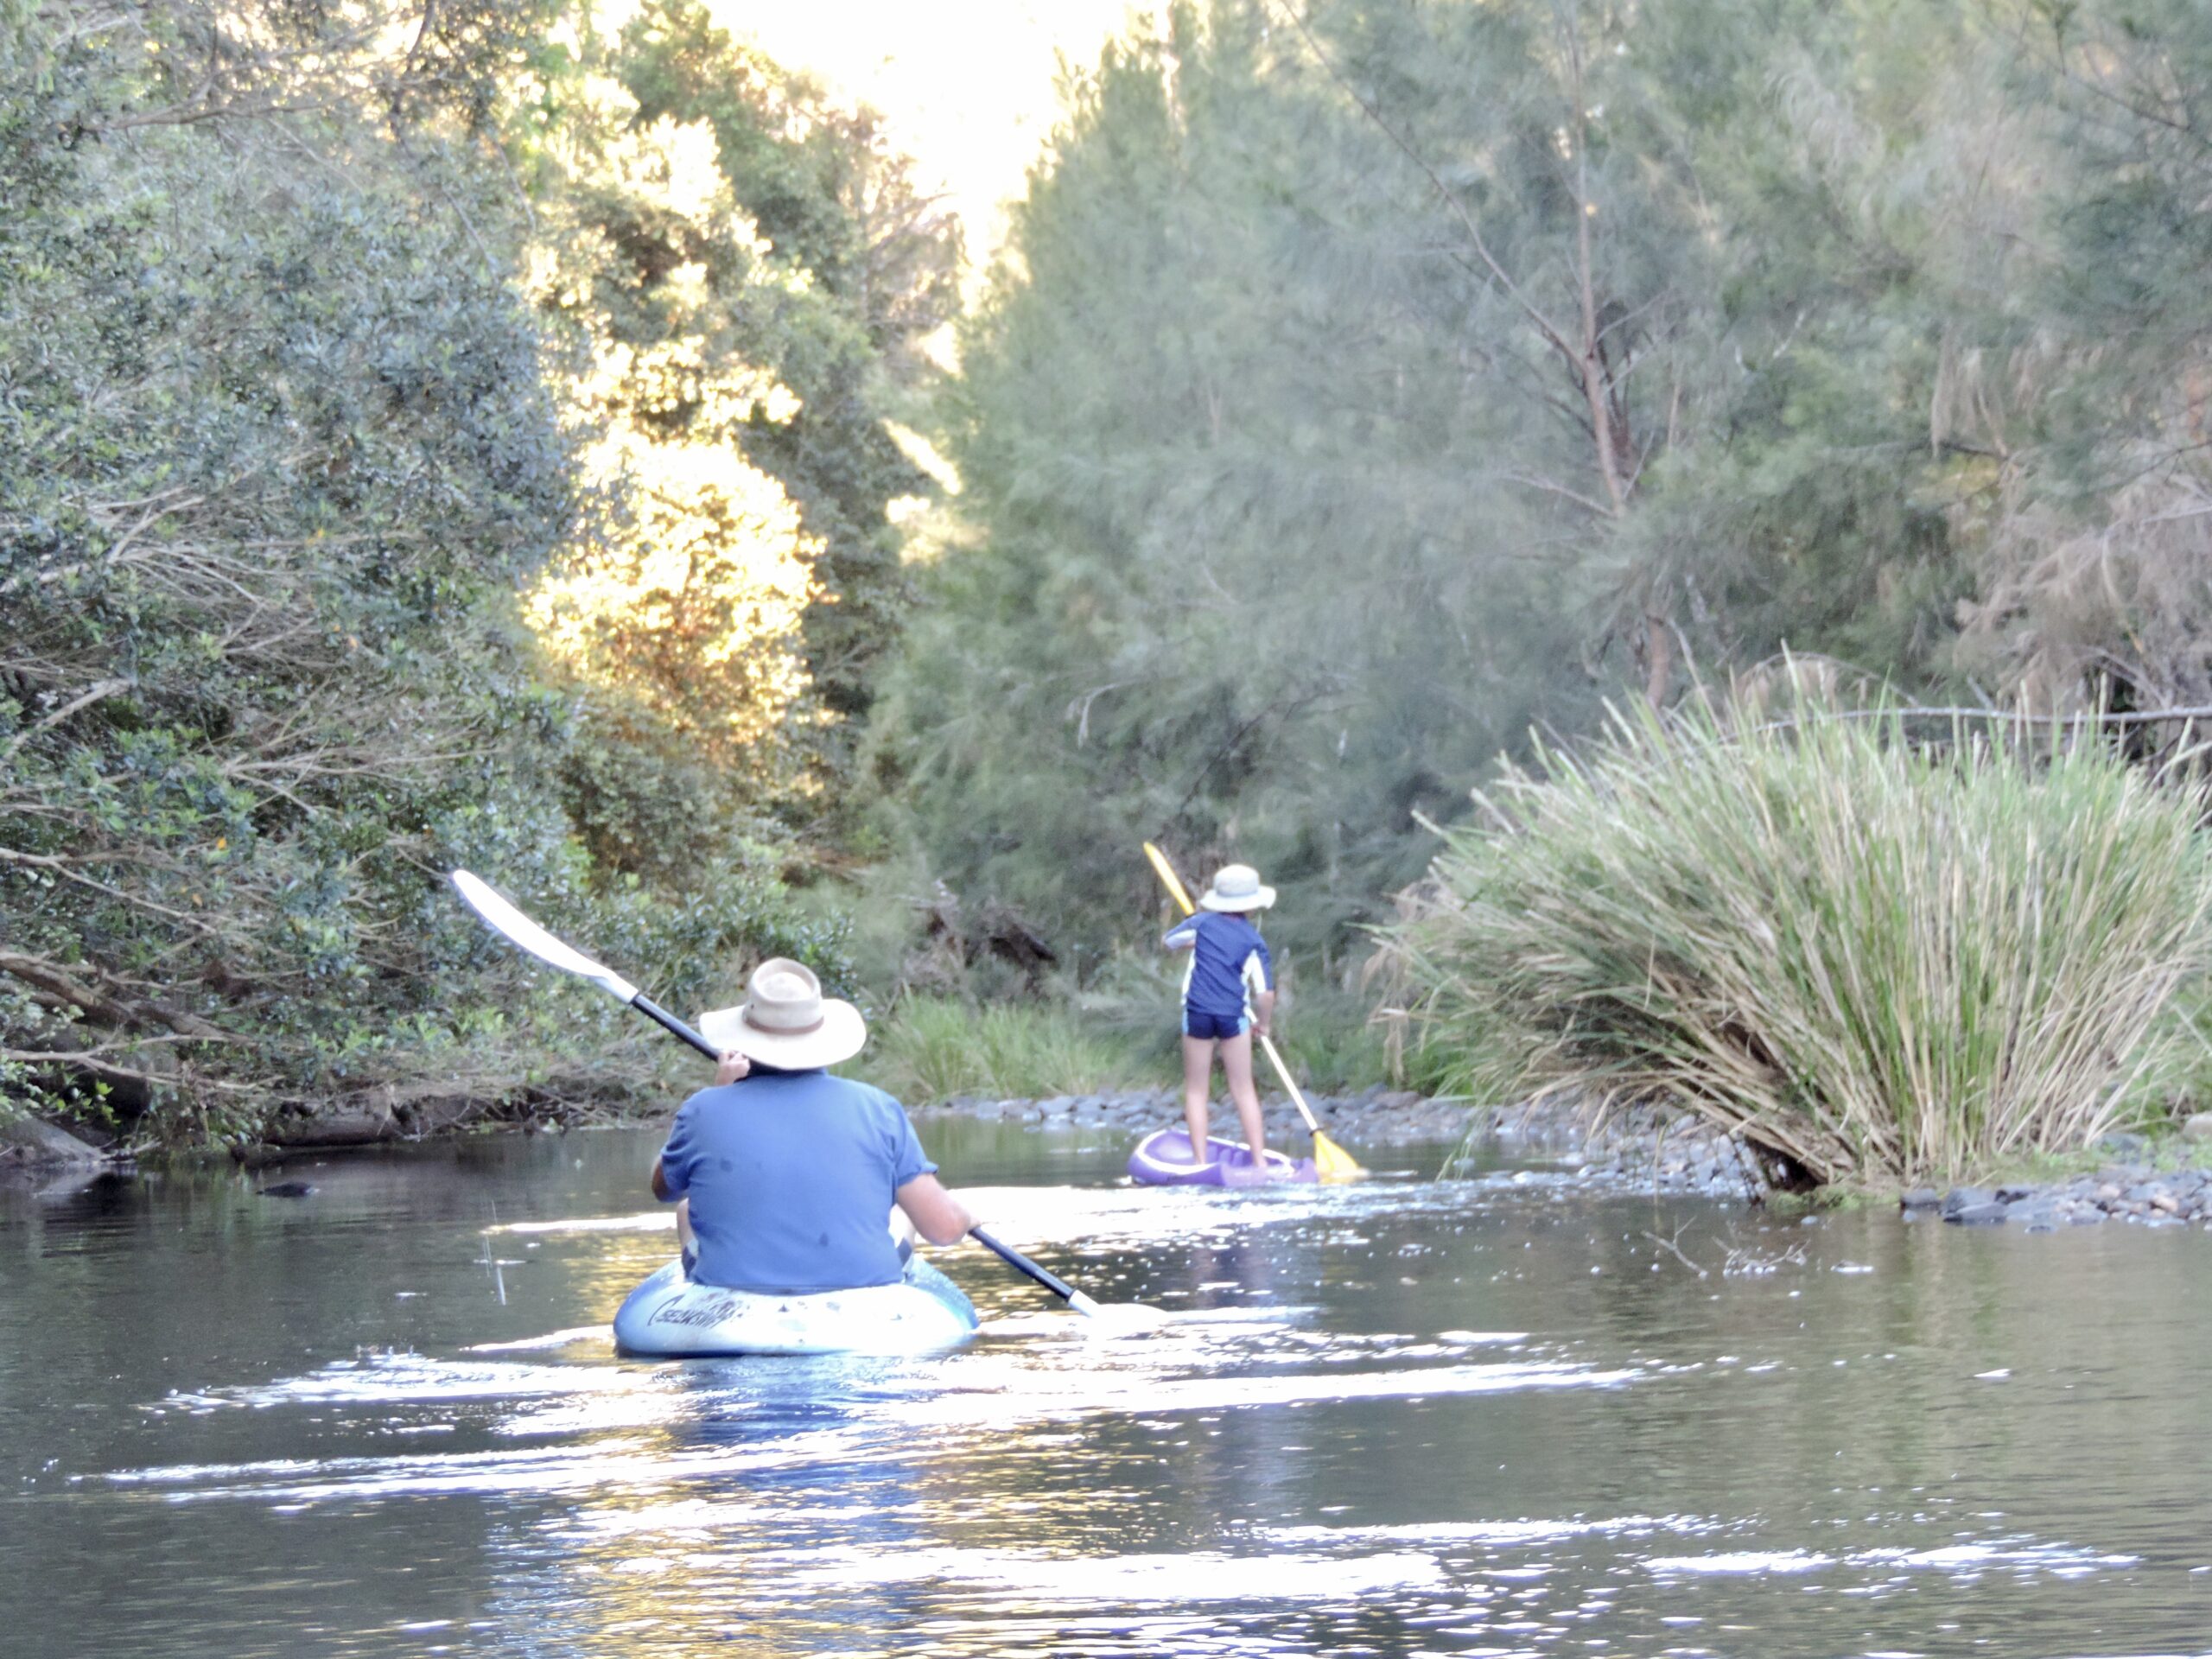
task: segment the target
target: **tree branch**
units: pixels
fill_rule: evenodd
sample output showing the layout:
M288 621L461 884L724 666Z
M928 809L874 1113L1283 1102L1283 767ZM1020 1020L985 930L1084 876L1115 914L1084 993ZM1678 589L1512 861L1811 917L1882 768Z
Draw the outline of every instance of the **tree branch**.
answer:
M1301 12L1289 13L1290 25L1301 35L1329 77L1376 127L1421 173L1459 222L1483 266L1517 305L1533 325L1554 346L1573 360L1577 355L1562 331L1529 297L1490 250L1474 218L1436 170L1348 80L1315 37ZM1262 0L1262 9L1273 16L1275 0Z
M35 723L17 733L0 752L0 764L10 760L24 744L40 734L60 723L73 715L130 687L131 682L126 679L114 678L97 683L73 701L54 710Z

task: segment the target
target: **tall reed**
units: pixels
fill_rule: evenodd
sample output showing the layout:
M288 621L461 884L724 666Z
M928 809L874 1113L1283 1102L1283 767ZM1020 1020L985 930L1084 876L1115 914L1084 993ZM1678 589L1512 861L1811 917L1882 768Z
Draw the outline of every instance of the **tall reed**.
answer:
M1958 1176L2024 1154L2075 1150L2113 1126L2126 1102L2185 1059L2183 1022L2160 1017L2177 987L2212 960L2212 874L2197 791L2157 785L2091 737L2062 743L1961 728L1940 747L1910 742L1895 714L1859 720L1817 705L1785 721L1700 702L1665 718L1645 708L1615 714L1603 739L1585 752L1549 749L1478 798L1478 821L1448 832L1430 879L1385 940L1426 1065L1488 1099L1580 1090L1601 1103L1631 1098L1675 1101L1792 1158L1819 1181Z

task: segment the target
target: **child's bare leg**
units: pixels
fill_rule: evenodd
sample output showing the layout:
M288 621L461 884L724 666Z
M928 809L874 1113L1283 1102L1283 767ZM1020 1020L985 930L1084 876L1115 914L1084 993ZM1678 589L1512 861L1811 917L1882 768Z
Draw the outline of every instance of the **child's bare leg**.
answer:
M1259 1099L1254 1080L1252 1059L1253 1039L1249 1030L1234 1038L1223 1039L1220 1045L1223 1065L1249 1147L1257 1160L1264 1150L1264 1128Z
M1194 1164L1208 1161L1207 1146L1213 1041L1185 1035L1182 1039L1184 1080L1184 1106Z
M696 1259L697 1249L696 1237L690 1222L689 1197L677 1201L675 1213L680 1252L687 1262Z

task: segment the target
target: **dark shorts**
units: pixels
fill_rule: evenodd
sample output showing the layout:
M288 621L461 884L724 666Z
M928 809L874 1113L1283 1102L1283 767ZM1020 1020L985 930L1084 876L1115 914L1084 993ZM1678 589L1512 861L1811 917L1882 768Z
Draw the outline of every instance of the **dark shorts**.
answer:
M1186 1007L1184 1012L1183 1033L1189 1037L1203 1039L1225 1039L1242 1035L1248 1028L1246 1019L1242 1013L1225 1016L1211 1014Z

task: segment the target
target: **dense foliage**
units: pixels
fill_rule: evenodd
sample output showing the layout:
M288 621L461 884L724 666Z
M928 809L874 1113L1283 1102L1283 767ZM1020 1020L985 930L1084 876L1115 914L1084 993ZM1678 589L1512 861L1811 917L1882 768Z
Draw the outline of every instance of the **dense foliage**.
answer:
M1508 1101L1562 1087L1601 1101L1662 1097L1684 1103L1824 1181L1962 1177L2030 1154L2072 1151L2149 1106L2202 1044L2171 1010L2175 990L2212 968L2212 849L2197 826L2206 804L2198 789L2163 789L2094 736L2032 741L2005 723L1912 741L1901 716L1853 721L1819 696L1717 707L1696 698L1667 719L1638 704L1585 754L1545 751L1534 770L1510 772L1483 798L1481 820L1450 832L1430 886L1389 938L1414 1041L1446 1085Z
M1034 175L987 302L969 323L949 440L964 477L961 531L936 570L879 731L879 766L948 882L968 896L1012 899L1062 944L1102 950L1149 898L1136 840L1162 837L1192 866L1234 855L1259 862L1287 891L1278 931L1306 951L1344 940L1434 849L1421 818L1455 818L1500 749L1525 755L1530 725L1587 731L1606 696L1676 696L1691 663L1710 674L1791 648L1839 656L1910 692L2024 693L2045 705L2203 703L2212 656L2212 551L2206 531L2204 201L2212 21L2188 0L1904 7L1770 0L1477 4L1469 0L1218 0L1175 7L1070 82L1065 122Z
M873 455L876 471L845 495L859 566L877 555L897 471L868 380L904 336L871 337L744 221L706 127L647 120L542 6L168 3L114 10L46 0L0 22L0 1090L18 1103L136 1121L138 1139L238 1139L295 1131L308 1108L402 1128L550 1088L569 1100L649 1079L663 1049L581 992L539 983L453 903L441 874L473 865L680 1003L722 988L735 954L780 950L839 971L836 930L800 918L726 780L761 776L750 753L687 758L709 727L771 752L808 678L804 645L787 649L772 705L744 662L709 673L727 626L634 627L634 590L573 621L601 646L646 658L690 702L655 696L651 674L575 678L553 671L521 602L701 509L674 496L687 464L758 485L771 537L801 540L810 499ZM699 563L753 556L742 501L689 550ZM792 633L836 577L804 563L768 634ZM834 180L777 196L819 201L823 226L850 226ZM762 414L781 378L830 410ZM751 422L779 461L749 467L731 433Z
M944 378L928 344L957 313L962 238L957 220L921 186L873 111L844 107L715 26L699 0L658 0L624 32L618 71L645 120L705 124L732 197L757 227L780 289L756 326L761 361L798 400L788 418L756 418L732 436L750 461L783 484L821 548L817 574L832 602L810 607L803 620L809 681L832 721L823 759L841 784L855 722L873 706L880 658L896 642L909 594L893 506L935 493L932 482L899 444L894 424L925 421L927 400Z
M519 84L510 131L537 209L529 282L535 299L582 348L561 402L591 438L582 459L607 510L534 596L533 615L561 658L620 706L569 768L597 849L626 870L689 865L690 836L648 837L639 822L773 810L796 824L835 810L849 765L850 723L868 710L877 658L893 639L906 592L892 505L934 487L897 445L891 417L937 376L918 342L951 315L957 232L920 194L868 116L841 110L713 25L694 0L663 0L609 39L582 13Z

